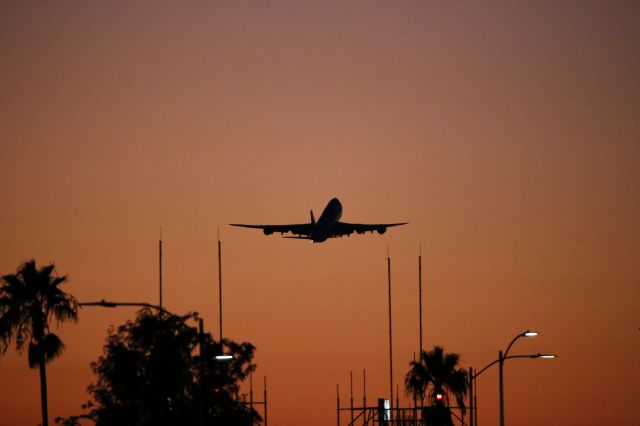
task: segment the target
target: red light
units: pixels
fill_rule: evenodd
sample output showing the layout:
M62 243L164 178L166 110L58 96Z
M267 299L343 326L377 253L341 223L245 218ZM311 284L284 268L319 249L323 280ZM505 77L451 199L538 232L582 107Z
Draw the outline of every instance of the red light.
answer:
M443 395L439 393L437 394L436 395L436 400L441 401L443 399Z

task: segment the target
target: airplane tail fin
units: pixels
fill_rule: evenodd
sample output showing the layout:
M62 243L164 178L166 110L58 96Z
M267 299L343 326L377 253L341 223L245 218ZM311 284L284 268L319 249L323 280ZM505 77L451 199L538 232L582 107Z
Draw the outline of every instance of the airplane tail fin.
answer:
M314 227L316 223L313 212L314 211L310 210L310 213L311 223Z

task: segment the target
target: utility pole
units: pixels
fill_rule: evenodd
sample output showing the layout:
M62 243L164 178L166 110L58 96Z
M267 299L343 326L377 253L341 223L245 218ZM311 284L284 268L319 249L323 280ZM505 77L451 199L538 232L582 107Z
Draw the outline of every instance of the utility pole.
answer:
M390 394L390 412L391 416L390 421L392 424L393 420L393 363L392 340L392 313L391 290L391 260L388 252L387 251L388 287L388 311L389 333L389 364Z
M159 305L162 312L163 305L163 301L162 272L162 242L163 244L162 237L162 228L160 228L159 252Z
M422 361L423 345L423 327L422 310L423 312L422 303L422 252L421 245L420 243L419 254L419 260L418 264L419 268L419 314L419 349L418 360L421 364ZM422 395L420 399L421 409L424 405L424 398ZM415 400L414 403L415 406Z
M419 359L421 359L423 350L423 335L422 304L422 263L421 246L420 244L419 265Z
M220 343L222 344L223 333L222 324L222 320L223 316L222 311L222 274L221 251L221 243L219 233L219 228L218 231L218 239L217 243L218 247L218 273L219 307L219 329Z
M503 375L504 357L502 351L499 351L499 359L498 357L499 363L498 362L499 370L499 422L500 426L504 426L504 396ZM507 350L508 351L509 347Z
M350 371L350 413L351 421L350 425L353 425L354 419L354 413L353 408L354 410L353 389L353 371Z
M366 412L367 403L366 402L366 369L363 369L363 408Z
M204 426L205 422L204 419L205 415L204 404L204 387L203 383L204 369L204 355L203 350L204 344L204 338L203 319L199 317L199 353L200 357L199 364L199 425Z
M268 426L268 424L267 419L268 421L267 415L268 411L267 406L267 379L265 374L264 379L264 389L263 393L264 405L264 426Z
M339 388L339 384L336 384L337 396L337 426L340 426L340 403Z
M253 410L253 386L252 373L251 370L249 375L250 383L250 409ZM252 420L252 425L253 423L253 418Z
M474 399L473 384L474 386L473 380L474 376L473 375L473 368L469 367L469 403L470 413L469 411L470 417L470 426L474 426Z

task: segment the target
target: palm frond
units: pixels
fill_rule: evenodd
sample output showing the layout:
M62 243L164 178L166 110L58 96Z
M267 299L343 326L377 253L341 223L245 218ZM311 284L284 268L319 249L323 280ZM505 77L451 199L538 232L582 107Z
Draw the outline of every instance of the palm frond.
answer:
M40 350L32 345L44 344L49 328L49 320L55 319L57 323L69 320L76 321L77 317L78 302L73 296L61 290L59 286L66 281L68 277L54 275L55 265L51 264L38 268L35 259L30 259L19 266L15 273L0 276L0 353L5 353L12 340L18 352L28 348L32 358ZM54 335L48 343L47 359L54 359L59 353L63 345L59 338ZM30 365L34 359L30 359Z
M460 357L457 353L445 353L444 348L440 346L434 346L433 350L429 351L423 351L420 355L419 359L410 362L410 369L405 378L405 389L407 393L415 398L423 398L426 396L430 404L435 404L435 395L438 393L444 393L448 401L450 393L454 395L459 406L464 407L464 398L467 392L467 373L465 370L458 368Z
M42 349L44 353L46 363L54 359L61 355L65 347L64 343L61 340L56 334L52 333L48 333L44 338L42 342Z

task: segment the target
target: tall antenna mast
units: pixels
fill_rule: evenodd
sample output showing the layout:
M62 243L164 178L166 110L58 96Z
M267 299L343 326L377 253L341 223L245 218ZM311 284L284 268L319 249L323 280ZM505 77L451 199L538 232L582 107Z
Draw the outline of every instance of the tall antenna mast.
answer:
M353 389L353 372L351 369L350 374L350 411L351 423L349 424L353 425L354 423L354 410Z
M219 229L218 227L218 239L217 243L218 247L218 287L219 293L219 328L220 342L222 342L223 331L222 326L222 316L223 318L222 311L222 274L221 251L221 245Z
M363 369L363 408L366 409L366 369Z
M422 254L421 245L420 243L419 260L419 318L419 358L421 358L423 350L423 335L422 304Z
M163 306L163 298L162 277L162 242L163 244L162 237L162 226L160 229L159 250L159 302L160 312L162 312Z
M389 368L390 390L390 413L393 413L393 371L392 336L392 330L391 289L391 262L389 254L389 247L387 247L387 251L388 287L388 308L389 330ZM391 417L390 422L394 421Z

